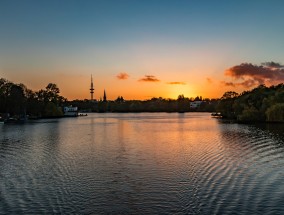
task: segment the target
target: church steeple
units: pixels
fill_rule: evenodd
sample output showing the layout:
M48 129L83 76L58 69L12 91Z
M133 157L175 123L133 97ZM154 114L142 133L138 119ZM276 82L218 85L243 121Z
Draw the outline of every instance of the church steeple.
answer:
M104 89L104 93L103 100L105 103L107 100L106 93Z
M90 91L91 97L91 101L93 101L94 88L93 83L93 79L91 74L91 82Z

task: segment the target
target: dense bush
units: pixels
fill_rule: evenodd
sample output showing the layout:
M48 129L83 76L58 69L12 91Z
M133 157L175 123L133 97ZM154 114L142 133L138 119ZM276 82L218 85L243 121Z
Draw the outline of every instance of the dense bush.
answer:
M284 122L284 103L278 103L272 106L266 111L267 121L278 122Z
M236 119L241 122L250 121L283 121L284 103L284 84L278 84L280 85L268 87L261 85L254 89L250 91L246 91L239 95L230 92L225 93L223 97L220 100L217 109L225 118Z

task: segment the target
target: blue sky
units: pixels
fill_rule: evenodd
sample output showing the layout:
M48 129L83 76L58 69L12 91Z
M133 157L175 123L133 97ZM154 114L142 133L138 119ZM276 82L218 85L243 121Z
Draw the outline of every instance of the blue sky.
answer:
M174 97L181 93L189 97L199 95L214 97L220 96L228 88L213 91L222 80L228 78L224 76L224 71L230 67L246 62L257 64L267 61L274 61L283 63L284 45L283 41L284 31L282 27L284 2L279 0L216 1L148 0L85 1L65 0L58 1L12 0L1 0L0 5L0 76L12 81L21 82L34 89L44 88L49 82L57 83L66 97L71 98L89 98L88 89L90 74L93 74L98 98L105 87L111 98L123 95L129 98L137 98L141 99L154 96ZM160 83L142 83L137 81L146 75L152 75L158 78ZM116 75L122 72L129 74L129 80L117 80ZM170 81L181 82L187 82L185 86L167 86ZM215 85L209 86L208 79L214 80ZM129 88L133 89L133 94L129 93ZM141 90L137 92L137 85Z

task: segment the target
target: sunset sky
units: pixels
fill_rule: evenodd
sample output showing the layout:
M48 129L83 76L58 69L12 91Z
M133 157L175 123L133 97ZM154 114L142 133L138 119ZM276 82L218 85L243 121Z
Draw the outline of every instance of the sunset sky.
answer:
M16 83L22 83L34 90L42 89L49 83L56 83L61 91L61 95L70 99L90 99L89 91L91 74L93 75L96 99L102 97L104 88L109 99L115 99L120 95L127 99L147 99L154 97L176 98L180 94L189 97L201 96L212 98L221 97L225 91L232 90L239 92L250 89L262 83L269 85L284 82L284 75L282 63L284 63L284 0L278 0L207 0L83 0L0 0L0 76ZM267 64L261 67L261 63L273 61L280 64ZM254 65L245 64L241 63L250 63Z

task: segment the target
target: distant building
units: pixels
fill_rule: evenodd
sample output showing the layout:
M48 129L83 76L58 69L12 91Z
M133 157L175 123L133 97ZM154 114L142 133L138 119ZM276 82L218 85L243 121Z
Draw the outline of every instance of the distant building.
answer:
M204 102L202 101L192 101L194 102L190 102L190 109L194 109L200 107L200 105Z
M68 106L69 107L64 107L64 116L78 116L78 107Z

